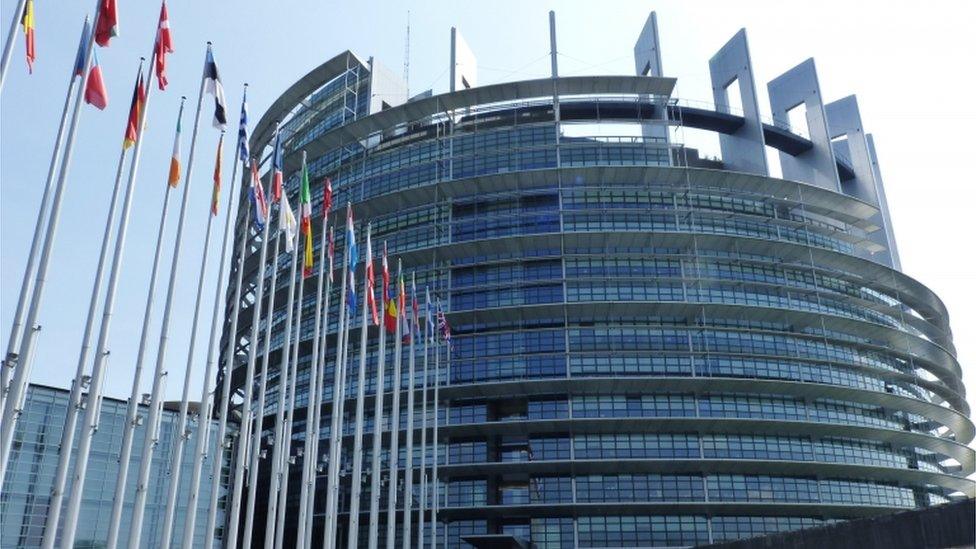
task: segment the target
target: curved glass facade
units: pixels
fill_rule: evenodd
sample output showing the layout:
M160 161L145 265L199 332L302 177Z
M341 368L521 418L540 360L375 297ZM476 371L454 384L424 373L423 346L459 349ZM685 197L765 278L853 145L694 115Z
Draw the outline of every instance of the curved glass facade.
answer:
M973 452L964 445L974 438L945 310L929 289L875 259L869 219L878 209L858 198L804 183L691 165L671 130L682 123L670 115L668 93L634 93L594 80L558 97L499 91L486 100L473 89L370 112L362 86L339 85L351 78L370 80L369 66L361 64L296 84L297 100L265 114L264 122L285 116L286 190L297 196L300 152L305 149L314 180L331 177L337 206L351 201L358 222L371 222L373 243L382 244L443 303L454 333L452 350L438 348L440 392L440 545L463 548L465 535L509 534L541 547L683 546L734 539L943 502L956 492L972 493ZM314 296L305 291L296 402L304 409L307 401ZM269 321L273 371L284 340L288 257L279 259L278 297ZM251 294L242 304L242 320L234 337L242 354L249 344ZM376 342L373 336L366 361L367 396L375 391ZM350 349L347 395L355 397L358 345ZM339 298L336 290L325 333L333 350ZM277 371L270 372L266 416L277 410ZM343 439L351 445L354 404L346 403ZM327 440L332 391L326 383L322 439ZM320 472L315 537L321 528L325 481ZM245 258L245 281L258 277L257 253ZM267 148L270 134L259 127L251 150ZM349 477L344 475L340 513L348 513ZM238 221L238 238L253 238L245 216ZM326 380L333 379L332 353L326 357ZM321 194L313 192L313 212L321 209ZM238 388L244 381L241 367L232 373ZM304 413L294 432L304 437ZM415 436L414 468L422 451ZM337 230L337 255L346 244Z

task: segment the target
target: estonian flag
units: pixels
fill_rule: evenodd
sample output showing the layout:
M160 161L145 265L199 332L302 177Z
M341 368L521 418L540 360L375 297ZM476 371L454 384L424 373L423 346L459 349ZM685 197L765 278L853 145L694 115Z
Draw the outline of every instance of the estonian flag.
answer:
M222 130L226 129L227 120L224 91L215 61L213 57L211 48L208 44L206 63L204 73L206 92L215 96L214 127Z

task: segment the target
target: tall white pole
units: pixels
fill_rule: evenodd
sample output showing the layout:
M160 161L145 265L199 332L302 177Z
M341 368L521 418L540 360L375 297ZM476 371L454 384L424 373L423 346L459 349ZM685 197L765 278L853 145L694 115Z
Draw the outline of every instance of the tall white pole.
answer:
M221 292L225 271L225 267L231 258L225 257L232 246L232 228L235 220L234 207L238 168L237 153L240 147L240 141L234 151L232 172L228 194L227 209L221 250L218 257L219 263L218 273L212 313L206 364L200 398L200 418L191 476L190 489L186 509L186 518L181 547L191 548L194 534L203 464L209 452L209 434L213 405L210 401L210 379L216 364L216 353L219 337ZM222 441L219 439L213 458L218 461L222 454L220 445ZM205 537L213 539L213 532L205 530Z
M425 321L423 359L423 377L421 399L422 403L421 436L420 479L420 492L418 518L418 537L417 548L424 549L424 538L425 516L427 500L427 476L426 467L427 445L427 419L428 413L427 404L429 365L428 345L430 336L429 323ZM429 291L425 287L425 307L429 300ZM417 329L419 334L419 326Z
M331 492L332 500L327 506L326 515L332 519L326 530L327 539L325 545L329 549L334 549L338 544L337 538L339 530L338 511L341 488L343 446L342 439L344 432L344 425L345 415L344 411L348 379L349 349L349 342L352 318L352 309L346 311L347 318L343 338L341 355L342 373L342 379L338 404L338 420L336 432L340 434L333 439L336 459L334 467L335 481ZM307 535L311 536L311 526L310 523L307 527ZM309 541L305 546L311 549L311 545ZM352 279L349 286L352 287Z
M411 332L410 337L408 368L407 410L406 425L406 459L404 475L403 536L403 549L409 549L412 545L411 520L413 495L412 491L413 479L413 441L415 397L414 393L415 383L415 338ZM411 298L415 295L415 275L412 273ZM405 319L409 317L405 309L402 313ZM407 321L408 330L412 330L409 321ZM403 307L407 309L410 305L405 302Z
M203 293L210 253L209 246L215 216L210 205L207 209L207 219L192 320L180 404L171 452L167 483L168 487L163 526L160 541L161 547L169 547L171 542L177 499L180 486L181 469L185 442L190 435L187 426L190 384L192 379L192 374L200 315L203 304ZM224 132L222 131L218 145L218 159L223 145ZM205 398L200 403L200 417L204 417L207 411L203 407Z
M94 325L102 290L105 266L112 238L112 234L122 182L124 163L128 148L123 148L119 156L118 166L104 229L101 247L77 364L75 377L72 382L71 390L59 447L58 463L46 519L42 547L48 549L54 546L71 456L74 449L74 440L79 412L82 407L82 393L85 383L83 379L87 368L91 348ZM140 60L137 82L141 73L144 60Z
M282 237L280 230L275 232L275 241L271 264L272 273L268 299L263 347L263 352L256 410L254 417L254 426L251 436L251 452L248 466L247 497L245 508L245 518L242 545L244 549L250 549L253 537L254 513L257 496L257 484L259 461L261 450L261 437L263 430L263 424L271 339L275 308L278 273L278 262ZM279 228L283 226L281 223L284 213L281 202L278 204ZM297 257L297 251L293 250L292 255Z
M92 62L95 42L92 38L87 44L84 66L72 113L50 214L33 286L24 328L27 332L19 347L17 367L8 386L3 411L3 424L0 428L0 479L5 478L15 427L22 411L23 401L33 364L32 359L38 333L41 327L37 325L39 313L42 303L47 274L57 232L63 198L70 166L76 134L86 86ZM96 13L94 27L98 24L97 8L100 2L96 2Z
M348 241L348 231L344 246L343 263L343 272L341 282L339 313L339 324L337 328L337 340L333 385L333 392L330 429L329 433L330 443L329 455L327 463L328 470L326 500L326 510L324 522L324 541L323 546L327 549L334 547L335 538L332 534L337 518L332 512L334 501L337 491L338 462L340 458L341 446L341 404L344 392L345 378L344 366L342 358L345 345L345 334L347 330L346 292L349 271L350 249L354 244ZM351 223L348 218L351 213L351 206L347 205L347 223ZM307 495L303 489L303 496Z
M314 512L315 481L318 465L318 448L321 400L324 372L323 368L326 345L325 333L328 329L329 297L331 290L331 265L326 269L325 258L327 250L328 212L327 205L323 199L323 212L320 236L319 270L317 278L316 297L314 311L313 346L312 359L310 363L310 380L306 422L312 422L312 438L309 450L305 459L312 462L303 462L303 466L311 467L309 493L306 516L309 520L298 523L303 545L306 539L305 532L307 528L310 540L311 519ZM276 423L275 468L271 474L281 487L281 492L286 492L288 481L287 474L282 475L282 470L287 471L287 453L278 451L282 445L277 442L280 435ZM278 519L278 529L284 529L284 498L281 507L282 518L277 519L278 505L275 494L269 493L269 501L268 532L273 532L274 521ZM289 438L285 450L290 449L290 435L293 422L293 408L288 415L288 428ZM271 538L266 534L265 549L271 549ZM302 159L303 170L306 165L306 154L303 150ZM324 301L324 321L323 317L323 282L326 283ZM309 272L313 265L305 265L305 271ZM281 536L275 535L273 539L278 540ZM313 386L312 379L318 380ZM285 394L282 387L280 393Z
M230 486L230 500L228 526L224 541L225 547L236 549L240 519L240 511L244 477L244 470L250 425L252 418L251 406L253 397L253 387L257 348L259 344L259 327L263 302L265 273L271 221L269 215L262 230L261 249L255 275L257 279L256 298L252 306L251 327L248 343L248 358L244 382L244 396L241 409L241 420L234 461L233 480ZM279 131L278 123L274 131Z
M386 549L394 549L396 533L396 508L399 459L399 431L401 379L402 353L402 325L398 316L395 333L394 354L394 371L391 386L392 396L389 453L388 499L387 510L386 543ZM402 264L398 259L397 284L402 276ZM401 291L398 287L397 293L398 297ZM402 311L398 311L398 315L403 314Z
M141 378L150 329L158 275L163 247L172 187L168 183L165 190L145 307L141 334L130 395L128 399L123 437L119 460L119 466L106 546L107 549L115 549L118 543L122 515L135 431L138 425L137 418ZM177 121L177 133L181 123L186 96L182 96Z
M183 233L192 180L192 173L195 157L195 146L198 133L204 91L207 62L205 60L198 96L186 172L184 176L184 186L171 265L167 292L162 321L147 422L147 434L143 440L142 457L136 485L136 490L129 536L128 547L139 547L141 537L153 455L158 442L157 435L161 421L163 398L163 385L167 374L164 370L170 323L178 273L179 262L183 241ZM207 47L208 53L212 45L208 41ZM183 433L176 433L177 438Z
M47 218L48 208L55 180L70 106L77 75L73 63L60 121L38 212L28 256L24 271L20 292L11 329L4 361L0 366L0 410L2 410L9 383L9 377L17 361L17 352L23 334L24 320L33 284L38 253L43 239L44 222ZM87 34L89 19L87 15L82 30L82 44ZM69 406L73 405L77 400L71 400Z
M376 380L374 394L374 412L372 450L370 474L371 479L369 521L368 528L368 549L377 549L378 541L378 532L381 479L381 461L383 420L385 361L385 346L387 337L384 322L380 327ZM381 303L383 308L382 316L385 319L388 298L387 289L383 288ZM384 270L386 267L386 246L384 242Z
M349 525L347 539L347 549L357 549L358 545L359 523L359 515L362 486L363 436L364 406L366 375L368 334L367 305L371 298L375 298L372 286L374 281L370 280L372 273L371 225L367 225L367 264L363 279L362 318L361 322L359 368L357 380L357 394L355 408L355 427L352 456L353 460L352 474L350 483L351 489Z
M288 415L285 425L282 439L284 443L281 456L281 473L282 483L278 499L276 521L280 526L275 533L275 549L283 548L284 529L290 466L292 462L291 447L296 394L296 385L293 381L288 388ZM296 303L295 333L292 345L289 378L293 380L297 379L299 354L301 338L301 327L304 297L304 277L299 277L298 286L298 295ZM299 527L296 531L296 537L303 536Z
M432 429L433 449L431 478L433 499L431 509L431 549L436 549L438 544L437 528L438 530L437 514L440 504L438 471L439 453L439 441L438 437L439 417L440 356L440 340L435 328L435 363L434 367L435 373L433 401L433 424ZM448 346L448 360L450 351L450 346Z
M232 311L229 316L231 320L227 336L227 346L225 350L225 366L222 380L216 450L213 459L210 480L210 497L205 534L204 549L212 549L218 509L218 499L225 449L230 449L227 434L227 422L230 404L232 373L235 365L236 351L238 340L237 334L243 278L243 273L250 237L249 220L251 213L251 200L245 200L243 217L237 217L244 222L237 253L235 286L231 305ZM238 145L235 151L234 174L235 180L238 163L242 166L243 177L247 177L247 167L248 155L246 131L247 118L246 101L247 84L245 84L242 104Z
M18 27L26 4L26 0L19 0L17 6L16 10L13 15L10 27L3 51L2 61L0 59L0 89L2 87L12 54L14 41L18 35Z
M287 457L283 451L288 446L283 438L284 430L284 419L287 406L287 388L295 382L289 376L289 361L291 350L290 345L293 316L298 254L292 254L287 299L287 309L284 331L284 341L280 349L278 388L276 403L276 416L273 434L273 446L266 515L264 545L265 549L271 549L274 545L278 495L281 485L280 474L283 456Z

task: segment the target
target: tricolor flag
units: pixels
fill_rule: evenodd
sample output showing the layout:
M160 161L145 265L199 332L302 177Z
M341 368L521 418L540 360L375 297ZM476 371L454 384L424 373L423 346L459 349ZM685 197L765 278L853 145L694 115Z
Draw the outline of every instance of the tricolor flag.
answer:
M310 183L307 165L303 160L302 177L300 192L301 230L304 237L304 253L303 276L307 277L311 275L314 264L311 221L311 202Z
M181 152L180 148L181 134L181 121L183 109L183 105L181 102L180 112L177 123L174 139L173 149L171 159L168 178L168 184L173 188L177 187L181 176L181 167L180 160Z
M25 38L25 52L26 60L28 65L29 73L32 73L33 68L33 64L35 60L35 37L34 30L35 26L34 9L34 0L27 0L21 19L21 23Z
M96 15L95 42L102 47L108 47L110 39L119 35L117 6L115 0L101 0Z
M382 259L382 277L383 283L382 290L383 288L382 297L385 302L389 293L390 275L388 266L387 245L384 240Z
M334 254L335 250L334 235L333 226L329 226L328 231L328 271L329 283L334 282L334 278L333 274L334 268Z
M413 319L412 328L412 333L419 337L420 336L419 315L419 306L417 298L417 292L415 283L415 279L412 279L411 288L412 321Z
M391 295L388 294L383 297L389 297L386 303L384 321L385 327L388 333L395 333L398 317L397 300Z
M222 146L223 146L224 133L222 132L220 136L217 148L216 158L213 178L214 182L212 198L211 212L214 217L218 214L219 200L221 185Z
M212 52L212 48L208 43L204 74L206 92L213 95L215 99L215 108L213 126L222 130L226 129L227 120L224 91L217 67Z
M435 329L434 316L434 311L432 303L430 297L429 288L425 287L425 314L427 326L427 333L429 338Z
M327 217L329 212L332 207L332 203L333 193L331 179L326 177L324 181L323 190L323 217Z
M247 96L247 85L245 85L241 108L239 128L238 139L238 154L240 162L247 163L250 157L249 146L249 137L247 125L248 121Z
M262 185L257 170L257 163L253 158L251 161L251 187L250 191L255 216L254 221L256 229L262 231L267 221L268 209Z
M399 320L401 323L401 337L403 343L410 343L410 328L408 320L407 301L406 289L401 265L399 269L398 278L398 298Z
M366 266L365 270L366 282L366 296L368 308L370 309L373 324L378 326L380 323L375 296L375 282L371 238L371 228L367 226L366 248Z
M127 149L137 142L139 135L138 127L142 109L145 103L145 90L142 73L141 69L133 92L128 119L123 142L123 149Z
M85 66L87 47L91 38L91 27L87 16L86 16L76 55L74 66L74 76L82 76Z
M348 258L348 265L350 269L354 270L357 262L358 262L358 248L355 237L353 213L351 207L351 203L347 203L346 246Z
M286 252L291 253L294 251L297 234L298 223L292 210L286 194L282 196L279 208L279 232L284 233L285 241L285 246Z
M159 19L155 47L154 45L155 63L155 69L158 85L160 90L164 90L168 84L168 80L166 76L166 54L174 52L168 18L168 12L165 0L162 3Z
M272 156L272 174L273 179L272 186L273 190L272 201L276 202L281 199L283 182L282 161L281 136L281 130L278 126L275 133L275 141Z
M88 77L84 96L85 102L92 105L103 111L108 105L108 94L102 76L101 70L98 61L97 54L93 51L93 56L91 69Z
M355 288L355 271L351 269L348 273L349 281L349 285L347 291L347 305L351 317L355 313L357 298Z

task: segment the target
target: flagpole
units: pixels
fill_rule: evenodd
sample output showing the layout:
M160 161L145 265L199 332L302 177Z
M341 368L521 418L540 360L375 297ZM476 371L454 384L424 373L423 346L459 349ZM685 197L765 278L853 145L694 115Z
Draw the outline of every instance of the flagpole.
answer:
M277 406L273 438L273 448L271 462L272 467L269 484L264 545L265 549L271 549L274 545L278 495L281 485L281 480L279 476L281 470L282 450L286 443L283 437L286 396L287 388L296 381L289 382L289 366L290 350L298 256L296 252L292 257L290 270L287 303L287 309L284 332L284 341L280 350L278 388Z
M19 362L8 387L3 410L3 425L0 429L0 479L5 478L16 425L23 408L23 402L33 363L34 348L40 327L37 323L54 243L56 238L62 204L85 90L92 63L95 42L93 33L86 47L85 59L80 84L77 90L59 173L38 266L29 302L27 317L23 329L27 330L26 337L21 340L17 356L23 357L24 363ZM97 27L99 0L97 0L93 29Z
M377 368L374 396L374 414L371 465L370 472L371 476L370 505L368 531L368 549L377 549L378 541L379 504L381 462L383 418L385 362L386 330L385 323L388 294L384 284L381 301L384 321L379 330L379 342ZM386 258L386 244L384 243L383 265L385 274L387 269ZM383 275L388 278L388 274Z
M0 67L0 89L2 87L12 54L13 50L13 44L18 34L17 28L25 8L26 0L19 0L16 10L14 13L3 51L2 64Z
M42 539L42 547L48 549L54 546L71 456L74 445L74 440L78 417L81 406L84 377L91 349L94 326L102 289L106 262L113 234L112 229L114 224L122 183L124 164L128 150L124 145L119 155L118 164L104 230L85 326L74 379L72 383L59 449L58 462ZM144 58L141 57L136 77L136 88L141 78Z
M415 385L415 339L411 333L409 349L408 370L406 445L406 459L404 475L403 534L403 549L409 549L412 545L411 520L413 495L412 491L413 481L413 442L415 397L414 393ZM415 276L412 272L412 292L415 292ZM405 320L408 316L405 309L403 313ZM412 331L409 326L409 320L405 325ZM405 300L404 309L408 307Z
M167 292L162 321L147 422L147 434L144 439L142 455L136 489L128 547L139 547L140 543L153 456L158 440L152 435L158 431L161 418L163 399L163 384L168 373L164 370L166 349L169 337L169 329L183 239L183 233L192 180L192 174L195 157L195 146L198 133L206 77L207 61L205 61L198 96L186 172L184 176L184 187L172 259ZM207 52L211 50L212 44L207 42Z
M337 439L341 439L340 424L341 404L345 380L344 366L342 358L345 345L344 337L347 321L346 304L347 300L346 291L349 271L350 249L354 244L347 239L344 244L343 263L343 270L341 282L339 313L339 323L337 329L337 341L333 385L333 392L330 429L329 433L330 443L329 455L327 463L328 469L326 501L326 511L324 521L324 548L329 549L334 548L334 536L330 536L337 518L332 512L336 489L339 454L341 450L341 443L337 449ZM351 212L351 205L347 204L347 224L353 224L348 218ZM302 505L304 505L306 493L303 477ZM304 538L297 548L302 549L304 545ZM304 521L300 521L299 525L304 525ZM305 515L299 515L303 519Z
M184 446L189 434L187 430L187 420L189 401L189 393L193 367L201 307L203 303L203 293L210 253L209 249L214 217L212 206L207 210L207 220L200 264L193 316L191 323L190 333L181 399L170 457L168 488L160 546L168 547L172 538L173 525L180 480ZM218 159L223 145L224 132L222 130L218 147ZM206 400L206 396L200 402L201 408ZM201 409L204 415L205 410Z
M326 530L328 549L334 549L337 544L338 528L338 509L341 486L343 445L342 440L344 429L344 411L346 396L346 386L348 382L349 341L352 319L352 310L345 313L347 317L343 338L341 357L342 367L342 377L338 407L337 436L333 439L336 459L334 467L335 479L333 489L330 493L332 497L331 505L327 505L326 514L333 520ZM304 545L311 549L311 524L307 524L306 533L310 540ZM350 284L350 289L354 288L352 278Z
M357 380L357 392L355 414L355 431L353 445L353 465L351 481L351 492L349 524L347 539L347 549L354 549L358 548L359 519L362 485L362 467L364 404L366 377L368 332L367 311L371 293L374 294L371 299L375 300L375 293L373 289L372 273L371 224L367 224L367 256L369 263L363 279L363 298L360 343L359 370Z
M165 190L149 285L146 302L140 341L133 378L131 393L127 403L126 415L115 490L106 548L113 549L117 546L122 512L135 430L139 424L137 418L139 399L140 382L151 323L155 292L166 227L172 187L168 183ZM186 97L182 96L177 122L177 131L179 131Z
M295 409L296 389L294 382L289 385L288 392L288 418L284 426L282 453L280 454L282 485L278 497L276 522L281 525L275 533L275 549L283 548L283 542L287 493L289 485L289 470L292 462L291 449L291 442L293 427L293 418ZM292 344L290 370L289 377L293 380L297 379L299 353L304 294L304 277L299 277L298 286L298 295L296 304L295 333L295 338ZM298 529L296 536L302 534Z
M248 437L252 415L251 408L253 393L253 386L257 347L259 343L259 327L262 310L268 242L271 220L269 214L264 222L258 266L255 275L257 279L256 298L252 307L252 317L250 335L248 339L248 358L244 380L244 397L241 409L241 419L234 463L233 481L230 485L231 500L229 510L230 515L224 545L229 548L236 548L239 532L241 499L243 487L244 465L248 443ZM276 123L275 132L279 131L280 123ZM260 179L255 184L260 185Z
M433 501L431 507L431 549L437 549L438 540L437 535L437 513L439 509L439 480L438 476L439 446L438 432L439 422L439 398L440 376L440 340L435 330L435 366L434 364L435 375L433 395L433 407L434 411L433 418L432 434L433 444L432 467L431 477ZM451 351L448 345L448 353Z
M17 362L16 351L19 347L23 333L23 323L28 304L28 297L31 293L38 252L43 239L43 230L59 160L73 92L77 75L73 64L60 120L44 189L39 207L29 252L23 275L21 288L11 329L4 361L0 366L0 410L3 409L10 374ZM82 40L84 40L89 19L86 15L82 31Z
M219 259L219 266L212 314L206 363L200 401L201 409L196 448L192 467L190 489L186 509L186 519L181 546L185 548L192 547L202 473L203 462L209 454L209 438L211 417L214 410L210 398L210 381L217 359L216 354L218 343L222 281L225 273L225 268L232 258L225 258L228 250L232 248L232 229L235 217L233 206L237 181L237 172L238 164L237 154L240 148L240 137L235 151L227 203L227 214ZM222 432L212 459L219 461L222 455ZM213 532L207 529L204 534L207 539L213 539Z
M392 398L391 413L389 464L387 517L386 544L386 549L394 549L395 545L396 509L396 501L398 478L399 456L399 428L400 406L400 394L402 387L402 327L399 317L401 313L398 309L398 315L395 332L394 349L394 372L391 387ZM402 275L402 262L398 258L398 268L397 285ZM401 290L398 287L398 295Z
M227 433L227 420L230 404L231 384L232 372L235 365L236 349L238 341L237 332L239 317L244 265L250 236L250 220L251 200L245 199L243 216L236 217L243 221L244 228L237 251L236 274L233 298L231 304L230 325L227 337L227 346L225 350L225 364L221 389L221 400L218 425L216 450L212 464L210 480L210 497L204 545L205 549L212 549L216 527L217 503L225 448L229 448ZM246 102L247 83L245 83L242 104L238 143L235 156L232 178L236 181L238 164L242 166L242 178L247 177L248 146L246 128L247 121ZM216 325L213 325L211 335L211 344L215 343ZM219 306L220 292L218 283L218 293L215 308Z
M261 436L263 429L263 420L265 404L271 337L275 308L281 236L281 230L284 226L282 221L285 211L279 201L278 210L279 229L274 236L275 243L271 263L271 285L267 296L268 304L266 310L266 321L263 346L263 352L254 427L251 436L251 452L248 467L248 484L243 537L243 549L250 549L253 536L254 515L257 486L258 461L261 447ZM293 249L293 255L297 256L297 251Z
M329 197L323 197L323 212L320 236L319 271L317 278L316 297L314 311L313 350L310 365L309 397L306 416L306 426L313 421L311 447L304 458L311 461L310 483L311 499L306 515L312 517L314 509L314 489L318 463L318 438L320 421L321 394L325 370L319 366L324 362L324 354L327 347L324 332L328 331L329 299L331 288L331 256L327 280L324 280L326 272L325 259L327 243ZM274 494L269 492L268 516L266 532L274 533L275 520L279 522L279 535L271 536L266 534L265 549L271 549L273 540L278 542L273 546L279 546L283 538L285 499L281 498L281 518L278 517L278 502ZM281 487L281 492L286 492L288 483L287 473L281 474L282 470L287 472L286 455L280 451L282 444L278 443L282 434L278 424L283 418L279 415L279 420L276 424L275 439L275 460L271 478ZM289 435L287 448L290 453L290 436L293 420L293 406L289 413L287 431ZM303 150L302 155L303 176L303 187L305 184L307 155ZM304 543L305 537L305 523L300 521L298 530ZM302 279L303 283L306 277L314 265L304 265ZM323 320L323 282L326 282ZM303 460L303 468L307 465ZM279 392L284 393L283 387ZM312 380L319 381L313 384ZM311 227L309 218L309 231Z
M426 467L427 445L427 418L428 414L427 405L429 366L429 356L428 349L430 334L430 327L429 318L425 318L424 345L422 396L421 444L420 483L420 503L418 515L418 540L417 545L418 549L424 549L424 538L425 516L427 500L427 476ZM426 306L430 302L429 291L425 286L425 316L430 316Z

